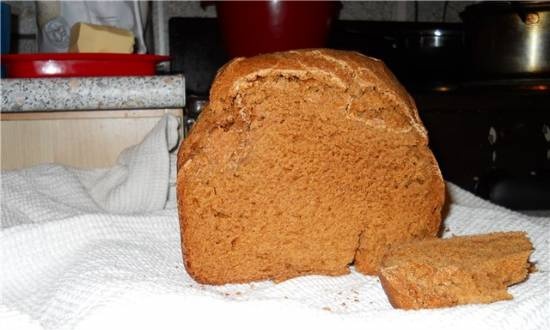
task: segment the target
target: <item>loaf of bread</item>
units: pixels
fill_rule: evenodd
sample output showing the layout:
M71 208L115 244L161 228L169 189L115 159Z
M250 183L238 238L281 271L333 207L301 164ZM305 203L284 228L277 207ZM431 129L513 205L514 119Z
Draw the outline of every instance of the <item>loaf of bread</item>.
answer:
M410 242L390 248L383 260L379 274L382 285L392 305L397 308L412 309L445 307L473 303L488 303L513 298L507 291L508 286L523 281L527 276L530 264L528 260L533 248L531 243L524 232L510 232L458 237L447 239L430 239L414 242Z
M376 274L382 257L388 246L415 238L434 237L438 232L444 198L444 184L437 164L428 146L427 136L412 99L381 61L352 52L329 50L300 50L232 60L219 71L210 92L210 101L179 151L177 185L184 263L189 273L199 282L217 284L269 279L277 281L308 274L342 275L349 272L348 266L355 262L356 269L366 274Z

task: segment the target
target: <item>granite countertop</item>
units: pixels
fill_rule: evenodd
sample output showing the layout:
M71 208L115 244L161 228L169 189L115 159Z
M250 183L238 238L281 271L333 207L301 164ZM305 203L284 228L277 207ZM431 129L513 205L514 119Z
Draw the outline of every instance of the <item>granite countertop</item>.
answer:
M121 109L178 108L183 108L185 104L185 80L183 75L166 75L162 76L110 77L62 78L5 79L1 80L2 95L1 100L1 112L24 112L47 111L74 110Z

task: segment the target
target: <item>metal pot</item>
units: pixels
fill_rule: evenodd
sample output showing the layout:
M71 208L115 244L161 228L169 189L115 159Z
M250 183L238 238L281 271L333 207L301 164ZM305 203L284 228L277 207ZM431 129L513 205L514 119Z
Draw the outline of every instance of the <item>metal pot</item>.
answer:
M461 13L461 17L465 24L466 36L466 42L469 49L471 62L474 70L483 75L500 76L550 76L550 2L521 2L484 2L469 6Z

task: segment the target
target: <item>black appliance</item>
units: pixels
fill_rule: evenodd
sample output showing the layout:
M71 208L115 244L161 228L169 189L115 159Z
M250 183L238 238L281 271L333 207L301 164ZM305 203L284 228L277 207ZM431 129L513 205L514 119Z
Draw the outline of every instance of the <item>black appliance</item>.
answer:
M429 133L430 145L438 161L445 179L495 203L517 210L550 210L550 77L524 77L515 79L494 77L490 79L478 77L470 69L464 45L464 32L461 24L336 21L329 40L329 47L356 51L383 59L415 99L421 117ZM218 68L229 59L222 46L216 19L194 18L172 18L169 23L172 66L173 72L183 72L186 77L189 97L188 115L190 124L201 110L197 103L204 104L210 84Z

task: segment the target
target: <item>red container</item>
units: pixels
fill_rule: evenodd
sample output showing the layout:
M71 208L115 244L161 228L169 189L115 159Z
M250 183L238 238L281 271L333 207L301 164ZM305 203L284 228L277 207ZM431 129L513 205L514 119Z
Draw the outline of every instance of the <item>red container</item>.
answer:
M1 55L1 62L7 66L7 77L12 78L64 77L122 76L139 76L154 75L156 72L156 64L171 59L167 56L134 54L88 53L35 53L31 54L15 54Z
M261 53L306 48L319 48L325 46L332 21L336 17L341 6L340 2L330 1L272 1L220 1L216 2L217 13L220 26L225 42L228 53L232 56L252 56Z

